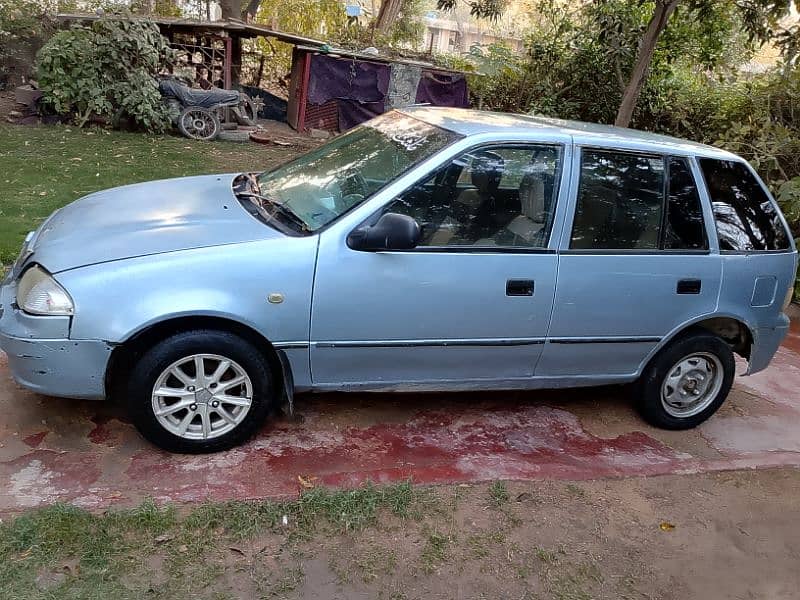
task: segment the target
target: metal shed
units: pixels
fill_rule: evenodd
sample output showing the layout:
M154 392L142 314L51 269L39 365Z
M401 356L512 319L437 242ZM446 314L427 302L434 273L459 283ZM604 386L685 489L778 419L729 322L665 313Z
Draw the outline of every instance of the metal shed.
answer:
M465 107L469 105L467 83L463 72L439 68L428 63L383 57L379 55L298 45L294 49L289 94L287 119L290 125L301 132L312 128L334 131L342 131L391 109L416 103L424 103L438 106Z
M152 21L183 56L186 69L202 69L208 76L203 85L229 89L239 87L243 67L241 39L266 37L292 44L293 49L286 121L300 132L313 128L334 131L343 131L390 109L415 103L425 103L437 106L467 107L468 103L467 81L463 72L440 68L428 63L332 48L322 41L236 20L204 21L178 18L144 17L126 17ZM56 16L61 23L95 21L101 17L94 15L62 13ZM248 93L253 94L256 90L247 88Z

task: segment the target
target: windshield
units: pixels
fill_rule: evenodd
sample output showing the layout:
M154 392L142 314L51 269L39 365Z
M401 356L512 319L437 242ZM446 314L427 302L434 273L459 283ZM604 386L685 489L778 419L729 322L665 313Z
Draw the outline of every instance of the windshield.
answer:
M262 198L280 206L287 212L293 213L305 226L297 228L305 232L312 232L330 223L416 164L460 138L458 134L429 124L397 112L391 112L351 130L317 149L273 170L258 176L259 193Z

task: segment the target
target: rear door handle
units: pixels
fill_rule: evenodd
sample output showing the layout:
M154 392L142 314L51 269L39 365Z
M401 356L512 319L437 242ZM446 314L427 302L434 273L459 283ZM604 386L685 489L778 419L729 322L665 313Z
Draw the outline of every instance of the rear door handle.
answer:
M676 294L699 294L701 291L701 279L684 279L677 282Z
M533 296L534 292L534 280L508 280L506 286L506 296Z

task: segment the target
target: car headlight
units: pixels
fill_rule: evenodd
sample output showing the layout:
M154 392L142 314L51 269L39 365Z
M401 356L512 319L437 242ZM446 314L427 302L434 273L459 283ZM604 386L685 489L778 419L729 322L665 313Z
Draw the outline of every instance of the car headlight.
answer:
M34 265L24 272L17 286L17 304L25 312L36 315L72 315L74 310L74 304L68 293L57 283L53 277L38 265Z

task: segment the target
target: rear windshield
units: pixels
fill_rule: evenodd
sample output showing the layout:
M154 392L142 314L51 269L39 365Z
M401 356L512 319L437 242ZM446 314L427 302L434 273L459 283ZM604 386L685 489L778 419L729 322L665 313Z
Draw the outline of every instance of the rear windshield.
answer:
M785 250L790 248L789 236L775 204L770 198L751 171L744 163L737 161L700 158L699 161L712 203L721 251L766 251Z

